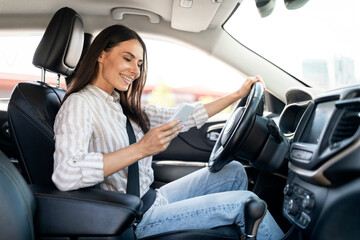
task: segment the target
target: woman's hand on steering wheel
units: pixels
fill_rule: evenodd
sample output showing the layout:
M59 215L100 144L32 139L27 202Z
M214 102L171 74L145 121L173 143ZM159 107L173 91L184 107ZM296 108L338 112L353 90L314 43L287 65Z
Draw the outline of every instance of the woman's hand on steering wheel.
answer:
M246 97L249 93L253 84L256 82L260 82L263 86L265 91L266 87L265 84L263 80L260 76L256 75L258 76L252 77L247 77L240 88L237 92L239 97L239 99Z

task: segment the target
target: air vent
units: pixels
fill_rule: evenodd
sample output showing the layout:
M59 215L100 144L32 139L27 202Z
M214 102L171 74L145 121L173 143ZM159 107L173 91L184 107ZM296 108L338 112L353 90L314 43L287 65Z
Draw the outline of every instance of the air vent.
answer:
M337 125L333 135L331 139L331 144L336 143L352 137L358 129L360 124L360 106L347 106L344 110L343 114Z

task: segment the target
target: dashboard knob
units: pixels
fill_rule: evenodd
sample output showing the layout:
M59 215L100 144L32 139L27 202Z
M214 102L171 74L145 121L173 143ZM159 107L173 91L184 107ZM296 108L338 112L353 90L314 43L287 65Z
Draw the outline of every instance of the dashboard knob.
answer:
M313 207L315 203L313 198L309 195L307 193L305 197L302 201L302 207L306 209L311 210Z
M289 214L295 216L299 213L299 205L292 199L290 199L287 204L285 208L285 211Z
M284 188L283 193L287 196L291 196L293 192L292 187L291 188L290 184L286 184L286 186Z

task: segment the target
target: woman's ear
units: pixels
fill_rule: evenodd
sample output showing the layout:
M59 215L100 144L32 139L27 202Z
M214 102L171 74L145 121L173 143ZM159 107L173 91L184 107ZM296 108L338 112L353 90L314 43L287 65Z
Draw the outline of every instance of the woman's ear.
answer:
M97 61L100 63L104 63L103 62L105 56L105 52L103 50L99 56Z

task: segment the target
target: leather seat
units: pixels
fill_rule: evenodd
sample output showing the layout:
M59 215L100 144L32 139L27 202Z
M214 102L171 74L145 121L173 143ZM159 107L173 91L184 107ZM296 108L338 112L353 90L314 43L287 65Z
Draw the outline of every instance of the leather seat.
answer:
M17 218L13 220L21 226L25 225L24 238L45 237L49 239L60 237L67 239L76 239L81 236L85 236L89 239L120 239L136 239L132 225L140 210L142 204L140 199L134 196L97 189L85 189L69 192L60 192L54 186L51 180L53 169L54 136L53 125L56 115L60 107L65 91L45 83L45 72L49 71L66 76L71 76L80 58L83 47L84 37L84 31L81 17L73 10L69 8L61 8L52 18L34 55L33 64L42 69L42 81L20 83L14 88L8 108L10 132L18 150L20 166L28 183L32 184L29 189L23 182L18 186L14 183L9 183L12 177L7 175L8 180L0 183L3 191L17 199L23 197L21 205L26 211L17 212L13 210L6 213ZM237 226L224 226L213 229L177 231L153 236L145 239L239 239L239 232ZM13 209L12 198L8 199L9 209ZM0 218L0 227L6 222L6 218ZM35 223L31 220L34 215L35 205L36 209ZM16 175L12 169L11 175ZM19 179L19 175L14 178Z
M45 82L45 72L49 71L66 76L70 76L76 67L82 53L84 38L84 31L82 19L75 11L69 8L61 8L54 16L50 22L36 50L33 60L33 64L42 69L42 77L41 81L35 82L21 82L13 89L8 108L10 133L16 145L18 156L19 164L28 183L47 185L52 185L51 176L53 169L54 137L53 126L56 115L61 105L61 102L65 94L65 90L50 85Z
M34 185L28 185L15 167L4 154L0 151L0 213L0 239L18 240L33 239L114 239L135 239L133 224L142 205L141 200L137 197L129 195L92 188L69 192L61 192L53 187Z

